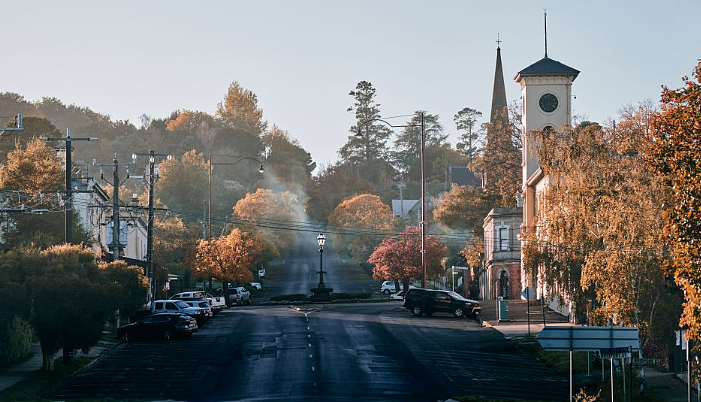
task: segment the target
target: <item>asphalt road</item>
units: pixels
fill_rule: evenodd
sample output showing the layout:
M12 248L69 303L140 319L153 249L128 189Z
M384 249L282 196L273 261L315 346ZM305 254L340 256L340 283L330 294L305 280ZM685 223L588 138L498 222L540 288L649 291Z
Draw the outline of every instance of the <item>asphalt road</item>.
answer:
M480 327L475 321L437 314L432 317L414 317L397 302L341 305L259 306L229 309L218 315L190 339L166 342L139 342L120 345L114 352L62 386L51 397L60 400L91 398L210 401L435 401L458 395L476 395L547 400L564 400L567 396L567 379L533 361L522 358L515 353L513 344L493 329Z

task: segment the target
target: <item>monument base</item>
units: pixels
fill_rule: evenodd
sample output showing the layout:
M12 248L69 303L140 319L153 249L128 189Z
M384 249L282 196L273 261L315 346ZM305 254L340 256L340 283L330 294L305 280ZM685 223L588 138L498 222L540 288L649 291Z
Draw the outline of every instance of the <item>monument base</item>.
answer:
M328 302L332 300L330 294L333 290L332 288L320 287L310 289L312 293L311 300L313 302Z

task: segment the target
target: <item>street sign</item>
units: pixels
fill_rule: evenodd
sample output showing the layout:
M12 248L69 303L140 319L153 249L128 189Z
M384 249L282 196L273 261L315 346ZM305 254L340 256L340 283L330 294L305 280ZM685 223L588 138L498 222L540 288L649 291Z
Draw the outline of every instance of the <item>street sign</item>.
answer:
M626 347L620 347L616 348L606 348L600 349L600 353L602 358L626 358L631 357L631 353L630 348Z
M526 287L521 293L522 297L523 297L527 300L530 300L536 296L536 292L531 288L530 287Z
M601 351L602 349L617 348L631 348L634 350L639 350L639 345L638 328L634 327L591 327L569 326L548 326L543 329L538 336L537 340L544 350L575 351Z

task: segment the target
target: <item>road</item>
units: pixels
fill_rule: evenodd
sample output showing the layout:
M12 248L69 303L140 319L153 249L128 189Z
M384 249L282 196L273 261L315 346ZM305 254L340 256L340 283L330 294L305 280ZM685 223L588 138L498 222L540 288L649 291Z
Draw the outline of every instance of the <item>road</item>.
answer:
M310 289L316 287L319 281L319 254L315 250L309 254L307 250L308 257L297 257L278 261L273 268L269 268L269 272L274 273L274 279L268 277L263 282L265 291L255 300L263 301L273 295L290 294L310 294ZM346 292L350 293L379 291L380 281L373 280L368 276L357 275L350 277L345 259L326 252L323 259L324 271L324 281L327 287L333 288L335 293Z
M482 327L473 321L445 315L414 317L397 302L339 305L265 306L239 307L223 311L190 339L167 342L140 342L125 344L56 391L51 397L61 400L92 398L211 401L435 401L458 395L476 395L547 400L565 400L567 395L567 380L538 363L518 356L513 344L493 329Z

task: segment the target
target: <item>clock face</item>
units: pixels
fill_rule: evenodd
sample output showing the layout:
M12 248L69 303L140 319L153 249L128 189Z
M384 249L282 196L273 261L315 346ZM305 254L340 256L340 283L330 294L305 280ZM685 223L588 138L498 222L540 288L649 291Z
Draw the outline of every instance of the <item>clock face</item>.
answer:
M545 113L550 113L556 110L558 106L558 99L554 94L550 93L546 93L541 96L539 100L539 105L542 111L547 112Z

